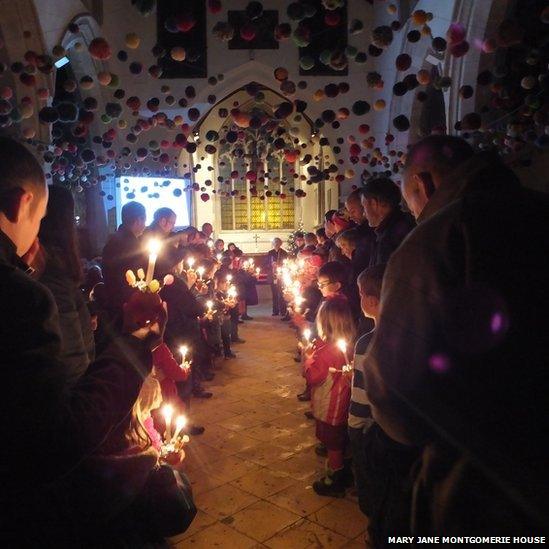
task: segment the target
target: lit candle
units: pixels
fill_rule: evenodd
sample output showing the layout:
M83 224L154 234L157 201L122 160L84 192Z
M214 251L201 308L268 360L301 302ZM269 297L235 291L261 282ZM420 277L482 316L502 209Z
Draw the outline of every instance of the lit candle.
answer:
M181 415L176 418L175 427L176 427L173 436L170 441L172 443L176 443L178 435L179 435L181 431L187 424L187 419L185 416Z
M188 347L185 345L179 347L179 351L181 355L181 367L185 367L184 366L186 360L186 356L188 352Z
M213 301L210 300L206 302L206 304L208 309L207 311L208 313L212 313L213 305Z
M173 415L174 410L172 405L167 404L162 407L162 414L165 420L166 428L164 437L165 441L171 441L171 422Z
M258 267L257 266L255 270L256 276L259 276L260 274L260 268Z
M209 240L208 240L207 244L210 249L213 249L214 247L214 243L211 239Z
M345 357L346 364L347 366L350 362L347 355L347 344L345 340L344 339L340 339L337 341L337 345Z
M196 271L197 271L199 278L199 280L202 280L205 270L205 268L201 266L199 267L198 267Z
M218 253L216 256L218 262L221 262L222 260L222 253Z
M236 299L237 295L236 287L232 286L228 289L227 295L229 298L233 298Z
M160 240L156 239L152 239L148 242L148 246L149 255L147 271L145 281L148 285L152 281L154 274L154 269L158 254L161 248L161 244Z
M307 346L310 344L311 333L312 333L310 329L308 328L307 328L303 330L303 337L305 342Z
M226 277L227 282L231 282L233 278L232 274L228 274Z
M189 257L187 260L188 267L192 270L193 266L195 262L195 258L193 257Z

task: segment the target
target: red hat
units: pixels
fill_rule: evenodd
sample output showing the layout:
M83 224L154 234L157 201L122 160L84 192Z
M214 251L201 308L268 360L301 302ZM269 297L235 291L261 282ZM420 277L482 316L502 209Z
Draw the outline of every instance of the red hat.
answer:
M352 226L352 222L343 214L340 212L336 212L331 216L331 221L336 227L338 233L349 228Z

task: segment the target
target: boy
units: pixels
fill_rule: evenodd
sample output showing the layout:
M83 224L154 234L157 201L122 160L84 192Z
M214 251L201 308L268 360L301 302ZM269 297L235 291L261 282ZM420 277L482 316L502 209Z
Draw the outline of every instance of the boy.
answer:
M221 329L221 338L223 349L224 359L236 358L236 356L232 351L230 346L231 340L231 318L230 313L237 305L236 300L228 296L228 292L230 284L225 273L221 271L217 271L214 276L215 284L215 309L218 311L217 314Z
M400 444L389 438L372 417L365 385L365 369L367 349L373 337L376 322L379 315L381 290L385 266L381 264L366 269L359 275L357 283L359 291L361 308L364 316L374 321L374 329L362 336L356 343L353 364L353 378L348 422L359 505L362 512L369 517L368 532L371 544L375 547L384 546L388 535L406 536L410 534L409 513L411 502L411 482L410 471L413 464L420 455L417 448Z
M357 284L360 297L360 305L364 317L372 319L374 323L374 328L360 337L356 343L353 364L353 374L351 394L351 401L349 410L348 427L353 459L355 482L358 494L359 507L364 514L369 516L365 486L364 455L364 435L372 425L373 421L365 389L363 369L367 349L375 331L375 322L378 315L382 282L385 265L379 265L367 269L360 273L357 280Z
M318 280L317 284L319 289L322 294L323 299L328 299L342 294L348 279L348 270L347 266L337 261L330 261L321 266L318 272Z

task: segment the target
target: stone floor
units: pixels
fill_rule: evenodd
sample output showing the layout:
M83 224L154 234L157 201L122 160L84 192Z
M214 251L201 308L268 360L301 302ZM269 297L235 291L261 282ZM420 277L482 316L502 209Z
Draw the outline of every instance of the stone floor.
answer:
M296 395L303 387L299 366L294 361L295 337L288 324L270 316L269 302L249 310L254 319L241 326L241 336L247 343L233 346L238 358L222 362L222 369L209 385L215 396L207 401L193 401L192 418L207 428L203 435L192 438L187 448L186 471L192 483L198 514L188 531L172 540L174 547L235 548L259 547L280 548L363 548L366 523L354 498L336 499L317 496L310 485L322 472L325 463L314 452L314 423L303 416L308 404L297 402ZM264 295L266 287L259 287Z

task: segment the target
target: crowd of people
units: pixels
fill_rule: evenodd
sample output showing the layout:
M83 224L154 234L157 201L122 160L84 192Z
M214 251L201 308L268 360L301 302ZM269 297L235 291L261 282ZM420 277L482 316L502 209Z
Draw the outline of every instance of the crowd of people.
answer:
M326 457L326 473L312 484L318 496L342 497L354 485L361 511L368 516L369 541L378 548L387 545L389 536L424 535L532 535L547 531L547 436L549 415L544 413L548 387L547 346L541 317L548 305L548 268L539 256L549 249L546 225L549 209L547 196L523 188L512 171L491 153L475 153L465 140L447 136L430 136L409 148L401 187L388 177L375 177L347 196L344 209L326 211L324 226L314 232L295 234L296 253L289 254L278 237L267 255L267 275L272 291L272 314L289 323L296 334L296 356L305 384L297 398L312 405L305 415L315 423L316 453ZM68 189L47 185L40 165L21 143L1 137L0 146L0 335L4 390L1 533L4 546L37 545L45 540L58 546L149 546L186 529L197 513L183 468L185 435L200 435L205 428L192 422L191 399L213 397L206 385L241 343L239 324L251 319L246 306L257 304L256 282L260 269L235 246L214 238L211 224L176 230L176 214L166 206L157 210L148 228L144 206L133 201L122 207L122 224L109 239L99 260L83 269L78 250L73 197Z
M549 211L547 196L524 189L512 171L493 153L476 154L465 140L447 136L430 136L409 148L401 188L388 177L373 178L347 196L344 211L327 211L324 226L314 233L296 234L297 256L293 259L275 238L271 252L273 315L290 322L297 334L297 357L306 384L297 399L312 403L305 415L316 423L316 454L326 456L326 473L312 485L319 496L343 497L349 489L355 489L361 511L368 517L368 538L375 548L387 545L390 536L449 534L531 533L545 531L548 525L546 451L541 441L547 428L547 415L540 419L543 402L542 391L548 389L547 347L536 319L547 306L547 266L541 267L536 250L549 250L547 232L542 227Z
M186 531L196 513L190 486L182 469L186 437L201 435L205 427L192 423L191 398L212 398L204 384L213 379L225 360L235 359L234 346L245 343L239 336L239 324L251 319L246 306L258 304L256 282L261 270L234 245L213 239L212 224L176 230L176 214L166 206L155 211L153 222L146 227L146 209L138 202L125 203L121 212L122 223L107 242L100 257L86 263L80 257L72 192L63 186L47 186L40 165L22 145L4 137L0 141L0 254L1 299L5 312L1 325L2 365L8 373L2 434L14 443L4 451L4 463L14 465L3 478L1 539L11 546L32 545L46 539L58 546L139 547L149 543L163 544L165 537ZM143 272L150 267L148 244L154 240L158 249L149 281Z

